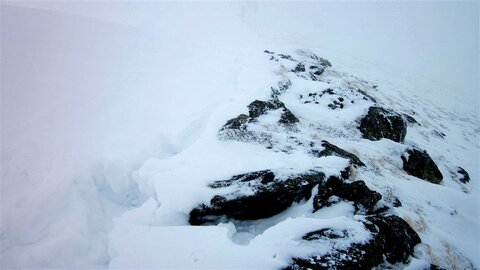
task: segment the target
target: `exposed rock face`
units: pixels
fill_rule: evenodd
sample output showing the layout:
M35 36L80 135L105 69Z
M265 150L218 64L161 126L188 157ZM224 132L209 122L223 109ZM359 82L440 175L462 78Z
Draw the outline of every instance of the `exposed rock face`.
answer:
M413 252L414 246L421 242L421 240L415 231L401 218L394 215L384 217L380 216L367 217L368 220L378 227L381 236L385 239L382 248L388 262L393 263L402 262L406 262L408 258Z
M471 180L469 175L462 167L458 167L457 173L460 175L459 181L465 184L466 183L470 181Z
M336 176L329 177L326 182L324 172L310 171L299 174L278 173L270 170L257 171L234 176L226 180L216 181L209 185L215 192L209 203L199 205L190 212L189 224L196 225L216 224L230 221L236 224L238 231L262 221L257 220L271 217L287 209L293 203L309 199L312 195L312 189L318 184L318 192L313 199L313 212L343 200L352 202L355 208L355 216L345 217L345 221L303 231L303 237L297 238L301 247L315 248L317 254L303 253L292 259L287 269L369 269L391 263L407 262L420 238L404 220L397 216L390 215L390 208L401 206L400 199L386 193L384 201L381 194L369 188L364 181L349 181L352 167L366 166L356 155L321 139L319 135L335 138L359 140L352 118L345 121L345 125L332 127L319 121L312 120L300 110L303 123L296 125L300 121L282 102L308 107L308 112L349 114L368 109L368 114L361 119L358 127L365 138L375 141L386 138L400 143L404 141L408 125L418 124L414 117L371 105L378 102L368 93L373 93L376 87L357 78L338 82L339 74L330 67L330 62L313 54L303 51L293 56L266 51L273 64L278 65L280 81L271 87L271 99L266 101L256 100L248 105L248 112L228 121L219 132L219 138L258 143L276 152L309 154L316 157L336 156L350 160L348 167L337 168ZM300 89L296 82L299 78L314 83L320 80L322 88ZM408 164L413 155L403 157ZM311 217L316 217L315 213L306 213ZM288 95L282 95L288 91L294 91ZM417 165L404 165L409 168ZM267 221L273 222L274 218Z
M367 213L372 212L376 204L383 197L378 192L370 190L366 185L364 181L357 181L350 183L343 182L342 180L337 177L330 177L325 185L319 186L319 191L314 200L314 209L317 210L324 207L330 206L332 204L329 200L331 196L336 196L345 200L354 202L356 211L362 211Z
M407 130L407 126L401 115L390 110L387 110L383 108L374 106L369 108L368 114L361 120L359 128L362 133L364 138L375 141L384 138L392 140L396 142L403 142L405 138Z
M443 177L436 164L431 158L426 151L414 148L406 151L402 156L403 165L403 169L409 174L436 184L438 184L442 181Z
M277 178L273 172L268 170L264 170L235 176L227 180L213 182L210 187L216 189L224 188L233 186L238 191L222 196L216 196L212 198L209 205L201 205L190 212L190 217L189 221L191 225L214 224L220 222L224 219L248 220L266 218L273 216L283 211L293 203L310 198L313 186L322 182L325 177L323 173L319 172L311 172L284 179ZM239 192L242 190L248 192Z
M320 151L316 149L312 149L311 151L313 155L318 157L331 156L338 156L344 158L349 159L351 164L357 165L360 166L365 166L365 165L357 156L342 149L332 144L327 141L323 140L321 144L324 148L324 149Z
M255 100L247 106L249 111L249 117L253 119L254 119L262 115L267 113L269 110L273 110L278 109L284 107L284 104L278 101L265 101Z
M366 243L354 243L349 247L336 249L327 254L318 256L314 255L307 258L294 258L289 266L285 268L291 270L312 269L316 270L323 269L351 270L356 269L370 269L383 263L384 256L389 263L405 262L412 253L414 248L421 240L415 232L404 220L397 216L392 215L388 216L378 216L368 217L364 224L366 229L372 234L372 239ZM307 241L313 241L321 239L330 239L331 241L348 236L347 232L332 232L327 229L324 229L306 234L303 239Z

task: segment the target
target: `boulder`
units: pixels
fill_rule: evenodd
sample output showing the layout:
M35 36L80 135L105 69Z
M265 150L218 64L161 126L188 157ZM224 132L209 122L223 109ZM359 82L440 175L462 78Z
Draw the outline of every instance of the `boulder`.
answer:
M414 248L421 240L413 229L401 218L393 215L387 216L376 215L368 218L364 223L365 229L372 234L371 240L366 243L353 243L349 247L341 248L335 248L326 254L320 255L312 255L306 258L293 258L291 264L283 269L294 270L301 270L305 269L320 270L335 269L340 270L371 269L384 263L384 259L389 263L393 264L402 262L405 263L413 253ZM329 241L335 241L340 238L348 237L348 232L338 231L327 229L320 230L308 233L303 237L303 240L312 242L321 239Z
M216 181L209 185L212 189L221 189L229 187L233 187L234 192L224 195L217 195L212 198L209 205L203 204L193 209L190 213L189 223L193 225L214 224L230 219L241 220L250 220L267 218L277 214L285 210L294 202L299 202L310 198L312 189L316 185L324 181L325 175L321 172L311 172L290 177L286 179L277 178L271 170L264 170L234 176L227 180Z
M388 216L374 216L366 218L375 225L379 229L379 233L382 238L384 238L384 244L382 247L382 251L385 256L387 261L391 263L403 262L403 263L407 262L409 256L413 254L413 250L416 245L421 242L421 240L415 231L411 228L409 224L399 217L394 215Z
M248 105L250 119L254 120L260 116L267 113L270 110L283 109L283 112L279 121L279 123L286 124L293 124L299 122L298 118L288 109L285 107L284 103L278 100L264 101L256 100Z
M406 151L401 157L403 164L403 169L409 174L414 176L428 181L432 183L438 184L443 180L443 176L435 163L426 151L414 148Z
M364 181L355 181L351 183L347 183L338 178L332 175L324 185L319 186L318 194L314 198L314 211L331 205L330 201L330 197L335 196L339 197L341 199L354 202L356 212L360 211L368 213L373 212L375 206L382 198L381 194L375 191L370 190L366 185Z
M405 138L407 131L407 125L401 115L390 110L387 110L383 108L374 106L369 108L368 114L363 118L361 119L359 129L362 133L364 138L375 141L384 138L392 140L396 142L403 142Z

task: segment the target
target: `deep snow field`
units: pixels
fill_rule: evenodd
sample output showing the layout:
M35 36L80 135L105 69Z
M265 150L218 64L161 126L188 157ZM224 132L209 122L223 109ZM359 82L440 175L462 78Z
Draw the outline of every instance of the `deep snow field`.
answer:
M422 240L406 263L383 264L377 268L408 269L429 269L431 264L447 269L480 269L480 169L479 2L245 2L2 2L0 18L1 36L1 192L0 269L280 269L289 265L291 258L329 251L331 242L320 247L300 242L302 234L321 228L345 228L361 244L369 239L352 202L342 201L314 212L313 204L316 186L311 197L294 203L286 210L270 218L243 221L227 220L216 225L194 226L189 224L189 211L217 195L208 184L240 174L268 169L285 176L319 169L329 177L349 165L348 160L337 156L315 157L303 146L326 140L356 155L367 166L355 168L349 180L363 180L369 188L381 194L385 205L398 198L403 206L390 208L388 213L399 216L411 226ZM276 123L282 109L271 110L249 124L249 132L268 135L268 141L227 138L218 132L230 119L249 112L247 107L253 100L271 100L272 89L287 81L292 84L277 97L299 120L292 129ZM365 140L357 128L359 120L373 104L415 117L417 124L409 122L404 142ZM413 146L426 150L444 177L440 184L434 184L407 174L402 168L402 152ZM333 65L313 79L294 71L298 62L314 63L313 54L328 60ZM463 184L456 172L459 166L467 171L472 180ZM332 87L336 94L318 97L308 94L321 92ZM345 107L332 109L333 98L345 100ZM295 61L278 55L290 55ZM248 195L251 190L239 190Z

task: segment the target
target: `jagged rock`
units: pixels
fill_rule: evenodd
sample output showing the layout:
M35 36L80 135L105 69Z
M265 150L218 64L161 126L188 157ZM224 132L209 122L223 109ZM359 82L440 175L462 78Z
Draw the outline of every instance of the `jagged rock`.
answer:
M431 158L426 151L414 148L406 151L401 157L403 164L403 169L409 174L436 184L438 184L442 181L443 177L436 164Z
M244 114L240 114L239 116L228 121L227 122L224 126L224 128L235 129L240 129L245 128L245 124L247 123L249 118L248 116Z
M460 176L459 181L465 184L466 183L470 181L471 180L469 175L462 167L458 167L457 173L461 175L461 178Z
M332 65L329 61L325 59L314 54L311 54L310 57L311 58L318 61L318 64L324 67L331 67Z
M212 224L218 223L226 219L247 220L267 218L277 214L285 210L294 202L298 202L302 200L310 198L312 189L316 185L320 183L324 180L325 176L322 172L311 172L284 179L277 178L273 172L268 170L264 170L245 174L237 175L227 180L213 182L210 187L216 189L234 186L237 192L222 196L216 196L212 198L209 205L201 205L193 209L190 213L189 223L193 225ZM249 192L242 193L241 190Z
M299 119L289 110L285 108L283 113L282 113L281 117L279 121L279 123L286 124L293 124L299 122Z
M293 68L292 72L305 72L305 65L302 63L298 63L294 69Z
M310 66L309 69L314 71L311 72L311 74L318 76L324 73L325 69L324 67L320 66ZM316 79L316 77L314 76L312 77Z
M247 106L249 110L249 114L250 118L254 119L266 113L267 111L272 110L278 109L282 107L283 103L282 103L278 101L265 101L255 100Z
M365 165L357 156L342 149L332 144L327 141L323 140L320 145L324 147L324 149L322 150L312 149L311 151L312 155L316 156L317 157L332 156L337 156L351 160L350 161L350 163L359 166L365 166Z
M345 200L354 202L356 212L362 210L368 213L373 211L374 208L377 203L383 197L378 192L370 190L366 185L364 181L356 181L351 183L347 183L334 176L329 178L325 185L319 186L318 194L314 198L314 211L331 205L330 201L330 197L335 196Z
M413 249L421 240L413 229L404 220L397 216L378 216L368 217L364 224L366 229L372 234L372 239L365 244L355 243L348 247L343 249L334 249L330 252L321 256L313 255L307 258L293 258L291 264L284 269L293 270L320 270L335 269L340 270L371 269L384 263L384 258L390 263L407 262L409 256L413 254ZM307 241L314 241L323 238L327 238L334 241L342 236L342 232L339 233L327 234L322 229L305 235L303 239Z
M384 138L392 140L398 142L403 142L405 138L407 131L407 126L401 115L390 110L388 110L378 107L372 107L369 108L368 114L361 120L359 128L362 133L364 138L375 141Z
M288 109L285 107L284 103L278 100L266 101L255 100L250 104L248 105L249 113L250 118L254 120L261 115L265 114L270 110L274 110L282 108L283 112L279 121L279 123L286 124L293 124L299 122L298 118Z
M421 240L415 231L411 228L409 224L399 217L394 215L389 216L374 216L366 218L376 226L377 226L381 235L385 240L382 250L388 262L393 263L402 262L406 262L408 258L413 252L414 246L421 242Z

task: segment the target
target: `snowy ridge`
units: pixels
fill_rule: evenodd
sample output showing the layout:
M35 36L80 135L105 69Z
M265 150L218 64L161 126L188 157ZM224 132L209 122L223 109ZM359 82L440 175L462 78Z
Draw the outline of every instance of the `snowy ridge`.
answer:
M270 61L277 67L272 75L279 78L278 88L272 86L271 101L256 101L248 106L250 115L243 114L229 121L218 133L221 140L238 140L241 144L216 142L201 146L202 141L197 141L200 152L215 145L224 150L216 152L215 159L221 160L223 151L237 161L224 168L223 177L213 171L210 178L202 168L200 179L206 179L203 186L185 179L185 184L178 180L169 190L181 188L183 200L179 201L165 190L166 182L152 179L162 179L161 166L150 164L139 171L144 175L139 185L143 187L146 179L156 195L141 207L130 212L142 216L150 211L148 224L151 231L138 239L124 235L126 228L141 228L146 220L137 224L128 212L117 221L110 238L117 239L109 249L113 255L110 267L121 268L130 266L153 267L171 267L179 262L162 257L157 260L145 255L135 258L128 256L130 249L123 244L114 244L122 237L140 244L146 239L154 239L156 232L161 234L165 225L182 225L181 236L190 231L212 230L212 226L192 227L186 226L187 213L199 202L208 203L210 197L215 207L222 207L222 201L251 196L255 193L253 186L233 183L242 183L245 176L236 176L224 183L215 181L238 173L234 165L247 159L254 159L250 166L254 170L279 168L273 171L287 177L292 174L291 168L300 173L310 170L309 164L328 173L326 178L335 175L341 177L340 171L348 169L348 183L358 183L357 179L362 179L374 190L381 194L381 199L372 210L365 209L358 212L357 204L337 196L330 197L329 206L319 207L312 206L320 195L314 190L309 200L297 201L289 208L274 216L256 220L238 220L225 217L213 222L220 231L231 240L224 242L221 253L224 260L211 264L217 250L208 246L220 244L207 239L190 236L181 240L174 236L172 241L185 241L186 246L190 246L190 237L205 244L201 252L186 251L185 255L195 253L193 260L183 260L183 268L233 267L251 267L253 255L256 268L285 268L293 258L304 258L312 254L321 262L329 250L345 250L360 244L372 235L359 220L366 221L362 214L387 211L386 216L394 214L401 216L420 236L422 243L418 244L411 258L395 265L383 262L378 267L422 269L427 269L432 264L448 269L452 267L474 268L473 252L459 246L458 242L437 232L451 230L451 224L463 224L475 229L476 221L467 218L472 213L467 202L476 199L468 191L469 184L459 183L457 175L445 173L445 168L455 168L459 165L443 159L436 160L444 176L442 185L437 186L409 175L402 169L401 155L412 145L422 145L415 143L417 129L425 130L422 118L412 110L405 110L416 117L400 111L405 122L409 125L405 144L385 139L372 141L364 139L358 127L359 121L373 104L381 104L378 86L340 72L329 66L316 75L308 71L311 65L315 71L321 58L302 51L276 58L272 52L266 51L266 61ZM341 241L323 238L320 244L299 239L298 235L306 234L322 228L336 228L342 231L352 231L348 238L336 237ZM325 158L315 154L326 150L324 138L331 141L359 157L364 166L355 165L352 159L329 151ZM191 158L188 153L191 149L173 158L176 169ZM442 192L452 193L458 200L454 207L443 199ZM358 238L348 225L350 221L360 226L363 236ZM301 229L300 225L308 220L315 221L317 226ZM446 215L455 220L440 225L432 220L445 219ZM291 112L294 117L291 121L281 122L285 112ZM177 170L169 178L183 179ZM326 263L323 267L337 267L342 270L342 263L336 266ZM259 153L263 153L268 160L255 158ZM182 251L178 250L174 258L182 258ZM168 243L157 243L158 247L169 247ZM332 261L341 262L341 257L332 257ZM384 115L390 117L400 114L391 112ZM326 244L332 246L328 249L318 249ZM235 259L228 254L243 254ZM242 172L249 172L244 162ZM237 260L245 255L248 260ZM289 240L293 235L297 235L294 241ZM428 194L423 194L422 190L428 190ZM259 144L264 150L254 146ZM298 68L300 63L306 67ZM345 221L337 223L339 218ZM276 234L269 233L278 230Z
M403 269L429 269L433 264L444 269L480 269L480 206L478 61L472 60L478 53L478 3L382 2L234 3L114 2L13 2L1 2L1 182L0 269L229 269L344 268L357 259L352 268ZM211 214L209 224L191 226L191 211L202 208ZM389 228L402 228L396 241L399 254L387 247ZM247 219L234 202L249 206L246 214L257 208L262 218ZM258 207L257 194L269 202ZM372 126L382 126L381 132L372 132Z

